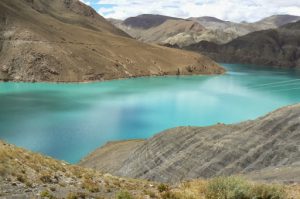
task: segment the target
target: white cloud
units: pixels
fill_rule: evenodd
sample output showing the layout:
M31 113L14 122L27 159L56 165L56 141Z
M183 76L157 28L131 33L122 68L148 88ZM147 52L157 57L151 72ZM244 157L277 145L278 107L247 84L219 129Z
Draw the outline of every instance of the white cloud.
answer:
M86 0L78 0L87 5L91 5L91 2Z
M239 22L242 21L255 21L268 16L276 14L285 14L300 15L300 0L162 0L158 1L150 0L98 0L97 4L101 6L98 10L101 15L108 18L113 18L124 19L131 16L135 16L141 14L159 14L183 18L205 16L213 16L221 19Z

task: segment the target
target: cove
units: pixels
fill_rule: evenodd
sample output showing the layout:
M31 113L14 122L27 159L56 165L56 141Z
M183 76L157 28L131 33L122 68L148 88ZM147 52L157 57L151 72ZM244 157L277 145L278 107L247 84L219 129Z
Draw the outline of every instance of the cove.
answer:
M170 128L180 126L205 126L220 123L230 124L250 119L254 119L278 108L283 106L300 102L300 72L295 70L272 69L255 66L222 64L228 71L225 75L215 76L151 77L82 84L30 83L0 83L0 139L74 164L93 150L109 141L118 140L148 138L161 131Z

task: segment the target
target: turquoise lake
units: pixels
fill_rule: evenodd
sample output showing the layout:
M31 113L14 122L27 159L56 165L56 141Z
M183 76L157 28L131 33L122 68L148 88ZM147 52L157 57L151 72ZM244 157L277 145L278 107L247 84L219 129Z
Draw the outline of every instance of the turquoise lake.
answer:
M295 70L270 69L252 66L223 64L228 70L226 75L217 76L153 77L80 84L29 83L0 83L0 138L8 142L72 163L76 163L83 157L98 147L109 141L127 139L148 138L163 130L178 126L203 126L215 124L219 122L228 124L256 118L283 106L300 102L300 72Z

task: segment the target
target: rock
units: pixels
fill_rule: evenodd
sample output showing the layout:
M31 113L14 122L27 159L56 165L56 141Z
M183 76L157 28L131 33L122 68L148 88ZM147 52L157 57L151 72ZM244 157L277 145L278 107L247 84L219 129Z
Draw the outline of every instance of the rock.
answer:
M9 71L9 67L7 65L3 65L1 68L1 71L5 73L7 73Z

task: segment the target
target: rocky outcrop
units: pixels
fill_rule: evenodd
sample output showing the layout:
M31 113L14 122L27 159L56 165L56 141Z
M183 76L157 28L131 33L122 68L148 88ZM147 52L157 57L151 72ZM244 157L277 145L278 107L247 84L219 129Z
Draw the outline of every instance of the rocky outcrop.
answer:
M300 50L299 46L300 42L300 21L295 23L289 24L277 29L273 29L251 33L245 36L236 39L224 45L220 45L209 42L202 42L185 47L185 49L200 52L220 62L250 64L261 65L290 68L300 67Z
M114 156L118 153L122 152L126 159L110 159L114 157L108 154L97 158L97 153L112 148L111 144L103 147L90 156L96 158L86 158L79 164L87 167L100 168L105 171L108 170L114 174L165 182L177 182L182 180L200 178L208 178L216 176L238 174L247 174L261 171L265 169L272 170L276 173L276 167L299 167L300 159L300 104L279 109L265 116L252 121L247 121L239 124L231 125L220 124L208 127L181 127L165 131L141 143L131 146L132 150L124 154L122 148L126 147L118 142L119 150L114 151ZM292 169L278 175L282 181L296 169ZM276 180L276 174L275 176L269 180ZM256 175L255 180L260 178ZM120 165L113 167L109 165ZM103 162L108 162L104 166ZM269 179L263 177L259 179Z
M94 10L77 0L55 0L51 1L45 0L18 0L14 1L6 0L2 0L0 5L0 81L38 81L71 82L96 81L142 76L161 75L176 75L178 70L183 74L219 74L225 71L213 61L207 57L186 51L174 50L158 46L145 44L137 41L131 38L124 32L109 23ZM197 68L192 73L185 69L189 67Z

